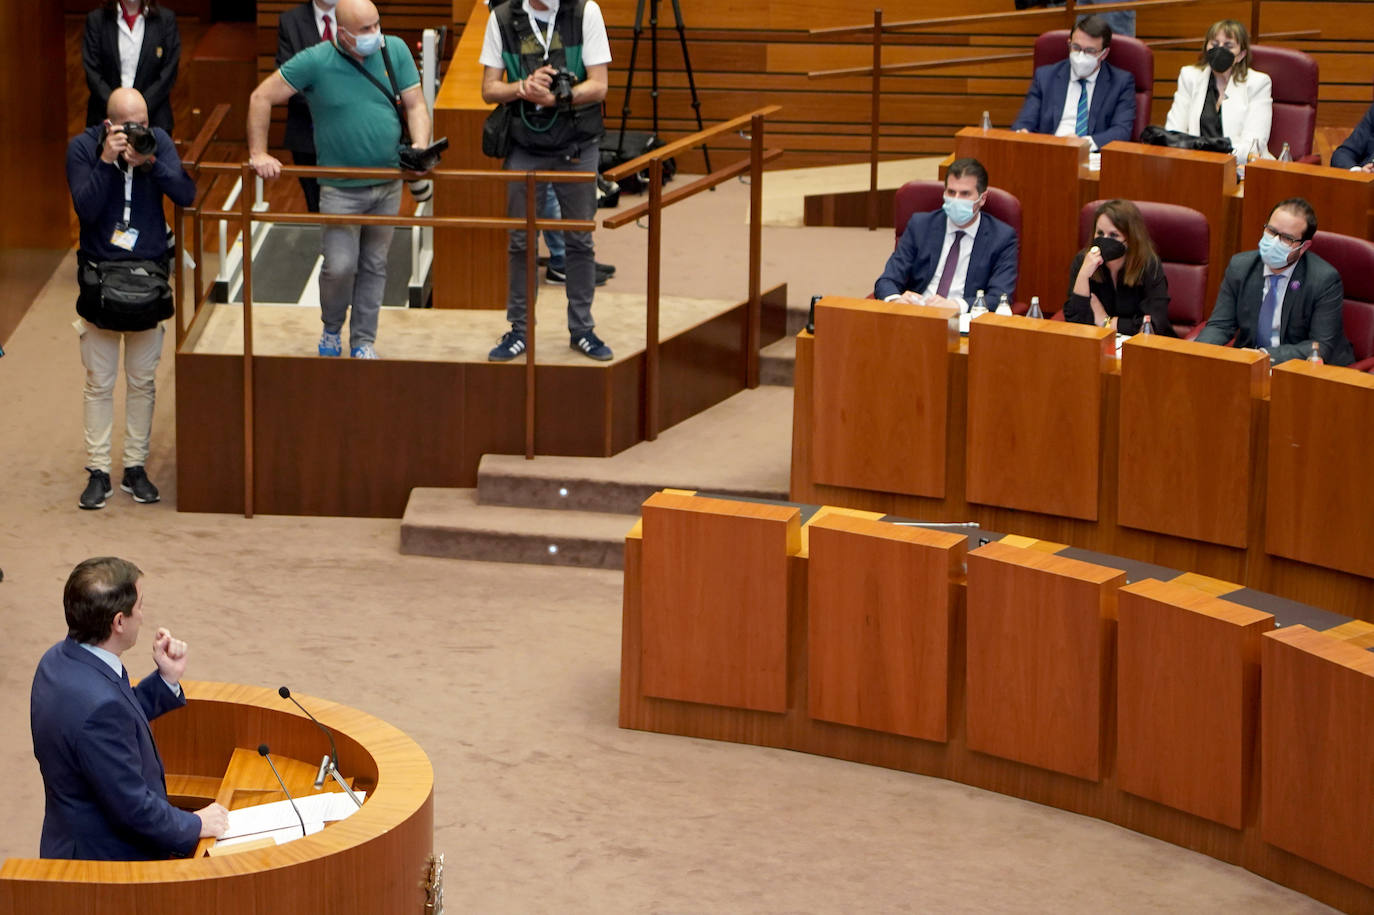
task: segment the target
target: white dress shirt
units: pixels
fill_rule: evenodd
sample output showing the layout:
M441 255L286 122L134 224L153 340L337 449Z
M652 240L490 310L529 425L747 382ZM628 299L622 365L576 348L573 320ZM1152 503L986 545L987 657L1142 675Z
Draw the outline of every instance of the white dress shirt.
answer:
M117 8L118 49L120 65L120 85L124 88L131 88L134 84L134 80L145 32L145 16L140 12L136 19L132 30L123 15L122 5Z
M958 298L962 300L965 287L967 272L974 240L981 222L981 210L969 225L957 228L946 216L946 228L939 260L929 283L921 294L932 295L936 293L956 232L963 232L965 236L961 243L956 268L949 289L949 299ZM967 310L968 302L963 309Z
M324 36L324 17L328 16L330 20L330 25L331 37L337 33L337 19L335 15L335 8L331 8L327 11L322 10L318 4L312 2L312 11L314 15L317 33L322 39Z
M1065 104L1060 121L1055 131L1054 136L1067 137L1076 136L1077 112L1081 90L1078 79L1073 76L1070 69L1070 77L1066 93ZM1095 83L1101 71L1100 65L1090 76L1086 77L1087 82L1088 106L1090 111L1095 87ZM1097 147L1095 142L1089 137L1091 150L1096 151Z
M1284 300L1290 284L1292 274L1297 265L1297 259L1281 271L1275 273L1266 265L1263 270L1264 281L1263 290L1267 291L1270 282L1269 277L1274 276L1280 277L1276 293L1276 306L1273 317L1272 326L1269 330L1268 339L1260 343L1261 349L1280 345L1281 331ZM1264 334L1264 329L1260 328L1260 333Z

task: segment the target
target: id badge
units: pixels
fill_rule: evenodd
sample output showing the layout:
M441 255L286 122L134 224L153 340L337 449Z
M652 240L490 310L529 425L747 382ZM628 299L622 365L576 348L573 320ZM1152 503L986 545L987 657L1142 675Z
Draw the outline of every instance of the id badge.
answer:
M116 226L111 237L111 244L128 251L132 251L136 244L139 234L139 230L132 227L124 227Z

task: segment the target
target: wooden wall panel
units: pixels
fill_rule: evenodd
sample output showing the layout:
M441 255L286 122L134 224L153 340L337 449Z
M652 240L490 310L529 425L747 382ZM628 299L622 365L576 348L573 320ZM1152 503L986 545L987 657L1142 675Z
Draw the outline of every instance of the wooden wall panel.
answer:
M955 580L962 579L967 537L836 514L816 520L808 525L809 625L809 712L813 718L935 741L946 741L949 729L948 697L952 619L956 604Z
M1250 783L1259 715L1260 636L1275 627L1272 615L1221 600L1189 586L1146 579L1119 589L1117 659L1118 672L1117 775L1121 789L1234 828L1241 829L1253 787Z
M968 553L966 728L968 748L1093 781L1103 775L1103 742L1106 732L1118 588L1125 583L1125 572L994 541Z
M71 202L67 193L64 166L68 138L65 107L52 101L65 96L65 27L60 8L48 0L9 0L0 6L0 26L8 35L22 35L22 49L5 55L0 67L0 106L5 112L5 127L0 136L0 248L68 248L70 241ZM6 304L0 304L0 326L5 325Z

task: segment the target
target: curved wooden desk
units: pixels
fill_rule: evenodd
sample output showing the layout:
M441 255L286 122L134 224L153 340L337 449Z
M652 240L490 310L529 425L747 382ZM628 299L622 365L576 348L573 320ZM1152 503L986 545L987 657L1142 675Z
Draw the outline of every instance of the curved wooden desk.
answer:
M423 750L401 731L361 711L314 697L297 697L336 734L340 771L368 793L364 806L347 819L328 825L322 832L282 845L221 856L167 861L121 862L9 859L0 866L0 915L30 915L37 912L138 913L145 915L272 913L420 913L426 909L425 883L433 841L433 769ZM242 685L186 681L187 706L152 722L172 792L197 801L215 797L234 750L268 743L275 758L314 763L328 750L326 738L313 723L274 691Z

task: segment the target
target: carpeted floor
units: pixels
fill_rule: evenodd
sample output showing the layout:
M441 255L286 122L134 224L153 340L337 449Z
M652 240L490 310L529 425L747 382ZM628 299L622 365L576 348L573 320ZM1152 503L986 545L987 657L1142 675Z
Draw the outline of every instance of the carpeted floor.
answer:
M447 898L453 912L703 912L1102 911L1316 912L1324 907L1247 872L1103 823L951 783L793 753L618 730L616 725L621 583L619 573L408 557L397 553L399 521L194 515L175 512L172 347L167 340L150 471L164 492L163 503L141 507L119 492L102 512L79 512L75 503L81 487L80 370L73 320L70 260L41 294L0 359L1 458L7 470L0 492L0 605L8 635L0 644L0 760L9 788L0 798L0 857L34 855L42 814L42 786L30 749L26 701L33 667L43 650L63 635L60 588L73 563L95 554L124 554L144 568L148 627L166 625L192 645L191 677L291 688L357 706L410 732L429 753L435 768L436 849L448 855ZM799 284L864 286L881 267L891 235L779 229L765 241L771 273L800 276ZM738 238L697 225L682 235L697 269L678 260L664 291L714 297L718 272L741 272ZM621 264L617 284L635 284L635 243L608 241L601 251ZM151 668L146 640L127 656L135 673ZM701 213L740 197L723 193L698 198ZM864 256L850 259L832 243L839 237ZM737 226L736 210L712 218Z

